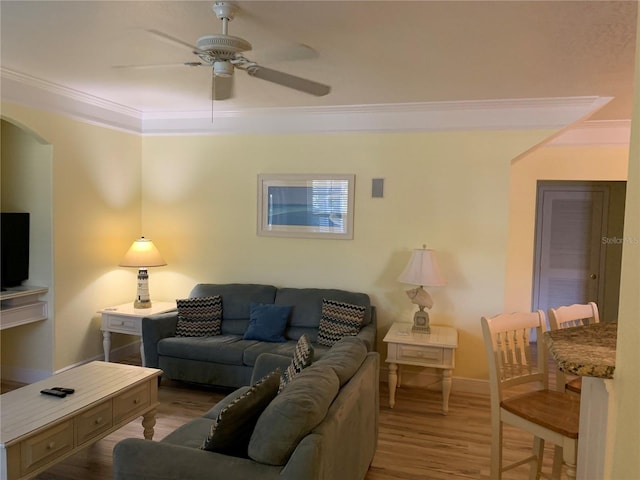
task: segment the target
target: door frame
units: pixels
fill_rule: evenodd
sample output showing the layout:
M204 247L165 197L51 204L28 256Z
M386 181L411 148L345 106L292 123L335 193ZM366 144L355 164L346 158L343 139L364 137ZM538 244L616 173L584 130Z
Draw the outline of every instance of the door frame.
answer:
M536 207L532 288L531 297L531 303L533 311L538 308L540 260L542 228L541 210L542 197L541 192L543 188L562 190L573 187L577 189L587 187L604 187L608 191L606 203L603 214L601 238L622 235L623 227L625 193L626 181L594 181L538 180L536 190ZM614 251L618 246L602 241L600 245L601 253L600 258L597 301L602 320L617 318L617 306L619 287L620 265L620 252ZM620 210L616 215L610 215L614 208Z

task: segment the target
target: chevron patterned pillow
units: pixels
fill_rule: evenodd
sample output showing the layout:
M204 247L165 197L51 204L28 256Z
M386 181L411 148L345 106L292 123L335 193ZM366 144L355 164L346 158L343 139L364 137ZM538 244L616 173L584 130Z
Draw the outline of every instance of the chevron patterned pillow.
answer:
M345 336L354 336L358 334L365 316L366 306L355 305L331 300L323 299L322 306L321 317L318 334L317 343L326 346L331 346Z
M222 299L220 295L208 297L200 297L177 300L178 317L176 331L176 337L201 337L221 335L222 313Z
M215 421L210 427L210 431L200 449L212 451L234 456L247 457L248 445L258 418L273 399L277 395L280 375L280 369L276 369L258 381L245 392L230 403L220 411Z
M293 378L305 368L312 364L314 350L306 334L303 334L297 342L291 362L284 373L281 375L278 393L280 393L285 386L290 383Z

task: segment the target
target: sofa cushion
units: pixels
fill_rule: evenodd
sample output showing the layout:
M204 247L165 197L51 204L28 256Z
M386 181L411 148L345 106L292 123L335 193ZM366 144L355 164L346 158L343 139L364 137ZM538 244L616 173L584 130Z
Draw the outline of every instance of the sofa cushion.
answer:
M254 340L270 342L285 342L284 333L291 310L291 306L284 305L262 304L252 303L250 306L250 316L249 325L244 335L244 340Z
M331 367L311 365L296 376L294 380L279 394L272 400L259 417L250 440L248 450L249 457L258 462L270 465L285 465L294 450L300 441L304 437L323 420L339 389L339 380Z
M244 365L243 360L245 349L259 342L251 340L243 340L242 336L234 335L220 335L211 337L197 337L193 338L183 337L168 337L159 341L157 347L159 355L169 357L230 365Z
M345 336L354 336L358 334L362 325L366 309L364 306L350 304L333 300L323 299L317 342L322 345L331 346Z
M257 382L243 394L238 397L221 410L218 415L202 445L202 449L221 453L229 455L246 457L250 438L259 416L276 395L278 391L281 371L277 369Z
M222 311L222 298L218 295L215 296L180 299L176 300L178 314L176 330L176 336L187 337L196 337L221 335Z
M339 378L341 387L356 373L364 361L367 355L367 348L365 342L359 338L350 336L343 338L337 342L318 360L314 362L314 365L325 365L331 367Z
M300 373L304 369L312 364L314 350L307 336L303 335L298 341L295 348L291 362L281 376L279 392L294 379L294 377Z

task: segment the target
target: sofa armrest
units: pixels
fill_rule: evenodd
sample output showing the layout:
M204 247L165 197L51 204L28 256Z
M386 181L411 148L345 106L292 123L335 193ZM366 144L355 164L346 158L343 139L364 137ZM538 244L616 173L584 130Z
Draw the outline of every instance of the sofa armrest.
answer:
M146 366L152 368L159 368L157 344L161 339L175 336L178 316L178 311L172 311L146 317L143 317L141 322L142 328L142 337Z
M362 328L358 334L357 337L361 338L365 343L367 348L367 351L371 352L376 350L377 346L376 340L377 336L377 310L375 306L371 306L371 322L367 325Z
M232 480L242 480L258 478L263 479L278 479L282 468L260 464L249 459L229 456L196 448L134 438L128 438L117 443L113 450L113 466L114 480L201 480L206 478Z
M271 353L261 353L256 360L252 374L251 383L252 385L266 375L279 368L283 374L291 362L292 358L287 356Z

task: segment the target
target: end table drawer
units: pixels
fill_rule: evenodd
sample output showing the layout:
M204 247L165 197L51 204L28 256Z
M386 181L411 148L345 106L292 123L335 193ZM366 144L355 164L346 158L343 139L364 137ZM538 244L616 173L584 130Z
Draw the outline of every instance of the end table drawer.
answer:
M25 440L20 444L21 454L21 469L22 475L26 474L46 464L53 459L73 449L74 445L74 434L73 421L67 421L59 425Z
M113 425L112 420L112 402L108 401L103 403L84 412L76 418L75 430L76 436L76 444L79 445L93 438L108 429Z
M111 331L119 331L125 333L129 332L134 333L140 333L140 327L141 323L138 319L122 317L112 316L108 316L106 323L107 328Z
M398 360L410 360L441 364L443 361L443 349L436 347L425 347L410 345L399 345Z
M117 424L124 419L131 416L136 416L136 413L142 413L150 404L150 399L149 384L146 383L118 397L114 398L114 402L113 406L114 410L114 420Z

